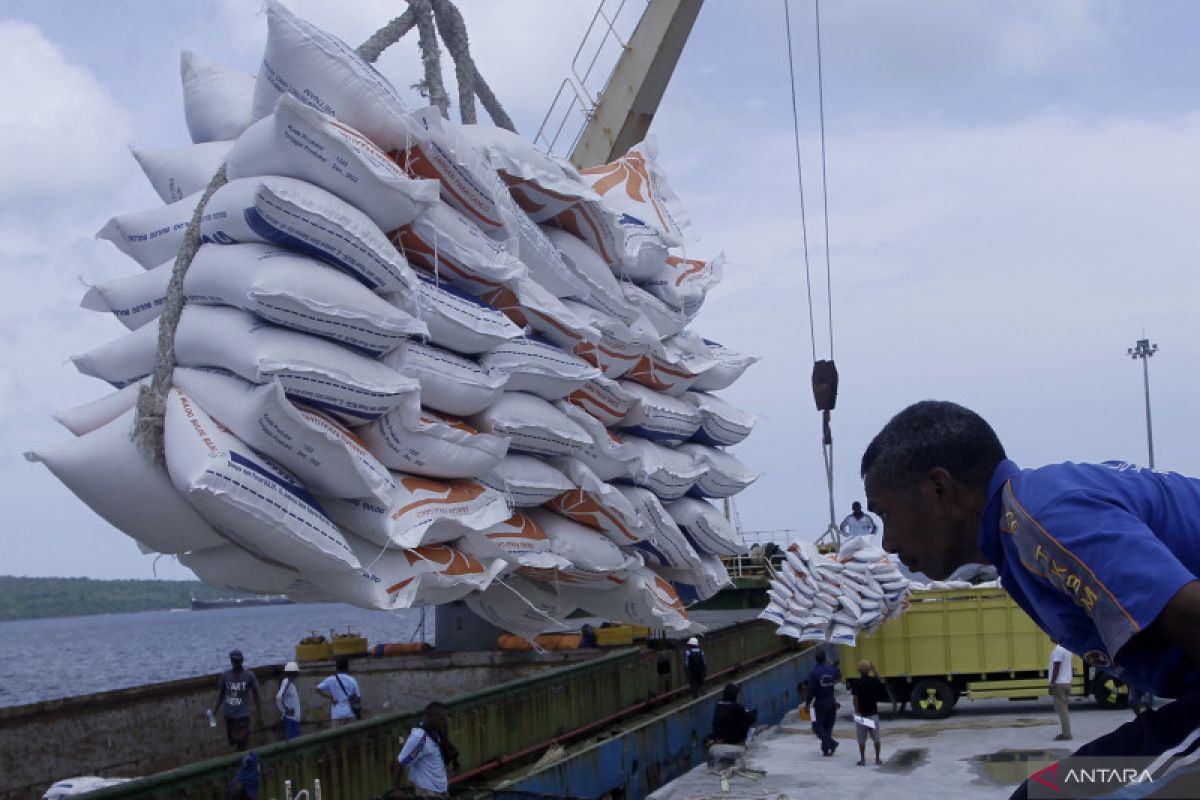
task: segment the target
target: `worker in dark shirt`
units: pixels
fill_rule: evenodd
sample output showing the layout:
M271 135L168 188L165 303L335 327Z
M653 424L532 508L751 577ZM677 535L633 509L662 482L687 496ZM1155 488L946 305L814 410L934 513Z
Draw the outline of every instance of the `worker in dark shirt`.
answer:
M725 686L721 700L714 707L712 736L715 743L744 745L750 730L757 718L757 711L751 711L739 702L740 689L734 682Z
M832 736L838 706L834 694L836 685L841 679L840 673L837 667L826 664L826 655L822 646L814 655L816 664L808 676L805 709L811 707L813 732L820 738L822 755L831 756L840 744Z
M848 679L847 683L852 695L856 726L856 734L860 757L857 766L864 766L866 741L869 736L874 743L876 765L882 765L880 754L880 727L878 711L878 700L885 690L883 685L870 661L862 660L857 665L859 677Z

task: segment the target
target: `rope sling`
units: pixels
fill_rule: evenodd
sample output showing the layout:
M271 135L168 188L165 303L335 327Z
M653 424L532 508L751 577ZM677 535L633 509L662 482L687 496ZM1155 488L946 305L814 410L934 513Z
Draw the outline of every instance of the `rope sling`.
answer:
M444 87L438 36L445 45L455 66L461 119L465 125L476 122L475 101L478 97L496 126L515 132L513 123L480 73L470 54L468 37L461 13L450 0L408 0L408 10L375 32L356 51L368 64L377 61L384 51L416 26L425 76L421 88L445 118L449 118L449 100ZM206 206L215 192L227 183L226 166L222 165L213 177L198 203L186 228L182 245L175 259L159 324L154 370L150 384L139 390L133 438L139 449L158 465L165 463L163 435L167 394L170 390L175 365L174 339L184 304L183 289L184 278L201 244L200 228Z

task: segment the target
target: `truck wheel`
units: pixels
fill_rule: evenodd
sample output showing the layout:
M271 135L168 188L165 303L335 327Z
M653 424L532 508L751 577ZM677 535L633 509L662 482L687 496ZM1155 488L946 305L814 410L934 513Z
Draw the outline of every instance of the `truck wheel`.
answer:
M954 705L954 691L950 684L942 679L928 678L918 681L914 686L911 697L911 704L913 713L916 717L924 719L941 719L949 716Z
M1103 672L1097 672L1093 682L1093 694L1099 707L1103 709L1121 709L1128 708L1129 690L1126 684L1113 676Z

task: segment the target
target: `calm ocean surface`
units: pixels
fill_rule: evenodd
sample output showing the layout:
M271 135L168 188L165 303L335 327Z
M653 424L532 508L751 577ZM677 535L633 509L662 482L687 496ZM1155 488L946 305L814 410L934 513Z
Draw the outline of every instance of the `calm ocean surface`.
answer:
M197 611L181 610L5 622L0 623L0 707L178 679L217 672L228 667L227 651L237 648L243 651L248 666L286 662L294 657L294 646L314 630L328 637L331 628L344 633L347 625L366 637L372 647L377 643L412 641L421 621L421 610L369 611L339 604L295 605ZM427 611L426 638L432 640L433 610Z

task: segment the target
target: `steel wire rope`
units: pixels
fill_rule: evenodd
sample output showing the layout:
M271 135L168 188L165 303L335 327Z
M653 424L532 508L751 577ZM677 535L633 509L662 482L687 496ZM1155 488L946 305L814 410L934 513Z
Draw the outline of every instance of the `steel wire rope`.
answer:
M817 360L810 259L804 192L797 105L793 50L790 17L790 0L783 0L787 46L793 123L793 132L798 190L800 205L800 213L805 271L808 313L810 326L810 341L814 363Z
M834 360L834 337L829 226L829 215L826 152L826 140L823 83L823 64L821 40L820 7L820 0L814 0L818 88L818 98L821 154L822 187L826 273L826 287L829 331L829 347L830 359Z

